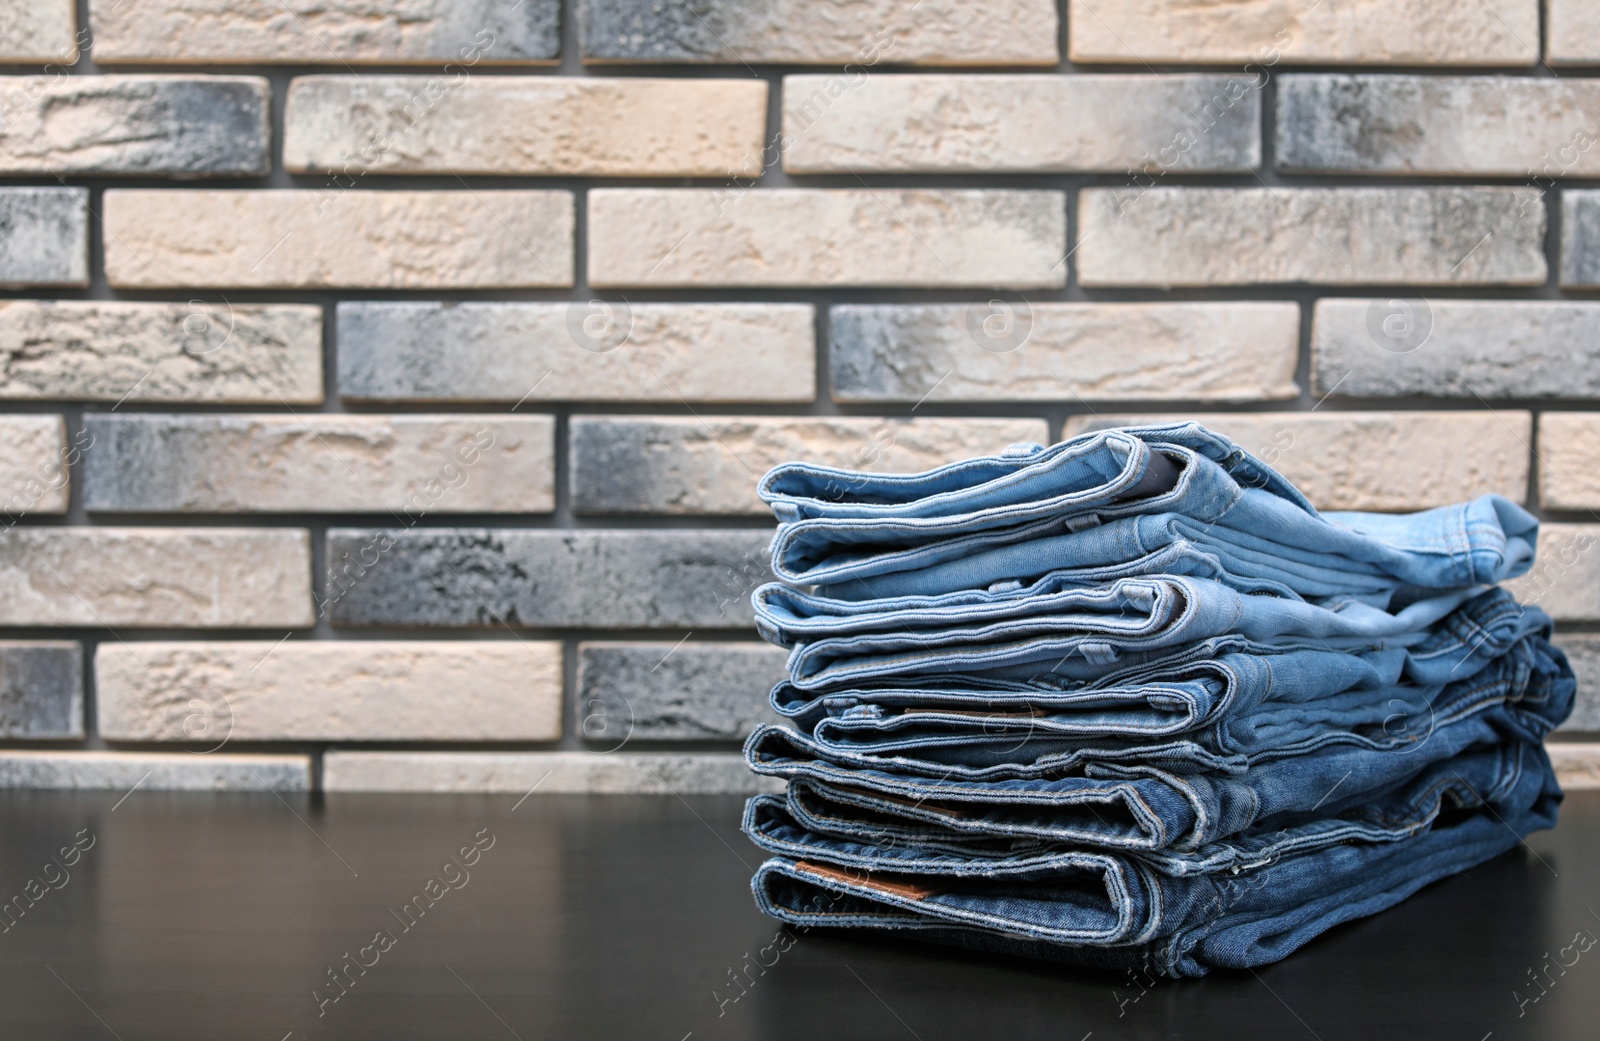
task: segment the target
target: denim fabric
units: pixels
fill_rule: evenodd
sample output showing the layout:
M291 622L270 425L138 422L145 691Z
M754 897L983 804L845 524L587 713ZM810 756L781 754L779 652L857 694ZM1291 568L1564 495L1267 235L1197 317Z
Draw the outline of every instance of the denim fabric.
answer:
M978 859L899 845L832 838L794 826L772 811L772 800L757 800L746 820L758 842L783 854L763 864L752 883L758 905L768 914L799 926L844 926L913 935L938 942L1091 966L1132 967L1169 976L1199 976L1217 968L1242 968L1278 961L1330 927L1389 907L1432 881L1477 865L1513 847L1529 832L1553 825L1561 795L1541 746L1515 741L1458 756L1420 773L1373 808L1406 836L1396 841L1344 841L1300 850L1288 846L1259 864L1237 871L1169 875L1143 856L1057 849Z
M781 521L773 546L773 572L784 581L844 588L829 591L842 598L900 596L901 589L876 590L878 577L908 571L906 592L941 592L1029 578L1053 568L1120 565L1185 539L1214 554L1228 574L1275 579L1302 578L1312 589L1320 576L1342 592L1385 607L1384 589L1436 589L1491 583L1523 573L1532 561L1538 521L1504 498L1489 496L1468 504L1404 516L1350 513L1320 516L1286 480L1236 445L1192 422L1086 434L1051 447L967 461L915 475L873 475L796 463L778 467L762 480L759 491ZM1093 529L1123 516L1140 522L1086 541L1084 549L1060 549L1043 567L1033 556L1034 545L1050 536ZM1000 562L987 561L982 552L1008 546L1017 550ZM922 585L924 571L938 575L933 588ZM965 563L975 557L985 562L975 571Z
M943 597L872 601L873 609L826 600L783 587L767 585L756 599L757 626L771 642L793 646L788 665L792 683L806 690L894 677L922 676L1050 663L1077 657L1109 674L1127 653L1166 649L1227 634L1262 643L1315 641L1331 649L1410 645L1425 640L1428 628L1482 590L1470 588L1442 592L1391 613L1351 599L1324 606L1257 594L1245 594L1208 579L1167 576L1121 580L1102 587L1058 590L1044 582L1019 590L948 594Z
M1472 748L1509 740L1537 741L1569 715L1576 684L1564 655L1538 636L1528 636L1470 678L1414 695L1429 706L1426 727L1387 730L1381 725L1342 732L1289 729L1300 739L1295 755L1244 757L1248 770L1219 769L1205 758L1217 753L1192 743L1170 741L1144 748L1137 754L1110 754L1098 746L1061 751L1061 762L1035 776L996 776L992 770L973 781L948 765L931 776L911 773L903 762L823 747L814 739L784 727L762 726L747 741L746 755L755 771L800 782L835 803L969 834L1034 838L1119 849L1191 851L1278 816L1339 807L1401 782L1422 768Z

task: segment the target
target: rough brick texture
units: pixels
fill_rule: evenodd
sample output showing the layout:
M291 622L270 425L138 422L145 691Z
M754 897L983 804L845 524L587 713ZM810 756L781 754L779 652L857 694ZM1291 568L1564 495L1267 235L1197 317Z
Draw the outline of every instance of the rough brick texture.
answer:
M227 0L142 0L126 4L96 0L91 7L95 60L110 63L416 64L470 66L477 64L542 64L554 61L559 53L559 0L527 0L509 5L493 0Z
M670 795L737 794L782 790L782 782L752 774L738 755L694 753L633 753L604 754L593 752L535 753L369 752L332 751L324 759L323 788L328 791L421 792L489 792L509 794L630 793Z
M1563 286L1575 288L1600 288L1600 191L1585 191L1565 190L1561 194L1562 216L1562 230L1560 280Z
M1057 191L965 190L746 190L737 185L720 189L608 189L589 192L589 282L597 286L1009 286L1020 288L1061 286L1065 281L1065 197Z
M820 464L885 472L910 472L932 469L953 459L998 453L1011 443L1048 441L1048 425L1042 420L806 418L776 418L583 416L571 419L570 431L573 507L579 513L705 514L770 514L754 491L759 476L780 463L802 459Z
M768 691L786 676L786 652L761 643L599 643L580 644L576 713L578 735L596 749L613 750L632 740L741 740L759 723L780 721L766 699Z
M1283 76L1278 83L1276 163L1281 170L1362 174L1488 175L1533 178L1592 177L1600 172L1600 149L1593 149L1594 112L1600 103L1600 82L1585 80L1495 76L1412 76L1321 74Z
M1589 0L1545 0L1545 61L1551 65L1600 65L1600 10Z
M0 400L73 400L128 403L315 404L322 401L322 313L320 307L232 303L220 298L179 303L146 303L115 301L0 301Z
M0 739L75 739L84 736L84 714L82 648L79 643L66 641L0 641Z
M289 171L314 173L331 170L348 177L388 173L750 177L762 173L767 87L764 81L642 78L577 80L546 77L452 77L437 87L429 77L354 77L343 75L295 79L287 99L284 163Z
M1529 573L1506 584L1506 588L1523 601L1536 604L1544 609L1557 621L1600 622L1600 524L1563 524L1546 522L1540 529L1535 563Z
M1054 0L989 0L981 5L955 0L774 0L758 4L740 0L706 0L692 4L664 3L653 0L577 0L585 61L622 62L813 63L817 64L1052 65L1058 61L1058 17Z
M534 627L657 628L668 627L745 628L752 624L749 592L770 579L768 531L513 530L333 529L328 534L328 600L323 605L337 626L376 625L470 627Z
M505 303L438 304L411 302L340 303L337 311L340 396L351 400L521 402L557 401L658 402L810 402L815 396L814 308L805 304L630 304L623 300L599 301L580 300L569 304Z
M1327 298L1316 302L1312 329L1314 393L1358 397L1426 396L1492 400L1496 398L1600 398L1600 346L1592 333L1600 319L1600 304L1570 301L1471 301L1414 297Z
M1531 418L1528 412L1416 412L1233 414L1186 414L1233 439L1295 483L1317 507L1332 510L1409 511L1441 506L1493 492L1519 502L1526 499ZM1067 433L1173 417L1121 416L1076 417L1067 423Z
M1559 636L1555 642L1567 655L1577 679L1577 697L1572 716L1558 729L1570 732L1600 732L1600 634L1584 633L1567 633Z
M44 751L0 749L0 788L50 788L95 789L148 792L167 790L213 791L308 791L311 786L311 759L304 755L247 755L223 753L210 754L88 751Z
M1537 189L1504 187L1376 188L1142 188L1136 185L1120 189L1084 189L1079 196L1078 247L1075 257L1081 284L1099 286L1215 286L1265 283L1464 285L1536 285L1545 282L1547 268L1544 252L1545 214Z
M233 513L316 512L387 513L413 520L437 513L550 512L554 507L553 419L547 415L526 417L414 415L381 416L193 415L91 415L86 422L95 448L86 454L85 505L91 511Z
M69 454L64 419L54 415L0 415L0 521L8 525L30 515L64 514L67 510L70 492L70 466L73 460Z
M1171 0L1068 0L1069 56L1074 62L1230 64L1244 62L1271 64L1339 63L1365 65L1533 65L1538 59L1539 18L1538 0L1495 0L1491 3L1462 3L1457 0L1343 0L1331 3L1303 3L1298 0L1266 0L1250 3L1175 3Z
M202 747L233 741L312 740L359 741L416 740L465 741L547 741L561 735L561 644L535 641L409 642L237 641L233 642L101 644L94 659L99 733L111 740L183 742Z
M71 174L163 176L178 178L266 175L270 168L270 87L263 77L117 76L65 77L41 85L37 91L24 90L22 77L0 77L0 93L27 98L27 104L6 106L0 144L0 175Z
M60 187L0 187L0 288L27 286L82 286L88 283L88 189Z
M851 402L993 401L1174 400L1254 401L1294 397L1300 310L1294 303L1073 304L1032 302L1010 294L966 305L843 305L829 309L830 366L835 400Z
M1600 470L1595 465L1600 456L1600 413L1545 413L1539 417L1538 455L1540 496L1541 505L1548 509L1579 510L1600 510Z
M111 284L131 289L200 286L255 288L467 288L565 286L573 282L573 195L557 191L389 191L345 190L340 184L311 190L222 191L204 190L112 190L105 193L106 271Z
M312 624L309 533L298 529L16 527L0 532L0 626L103 626L296 629Z
M798 75L783 79L784 166L789 172L1052 171L1126 171L1227 172L1255 170L1261 162L1260 92L1248 85L1249 77L1214 75L868 75L862 72L847 76Z
M77 62L78 50L75 39L76 17L76 0L29 0L23 3L9 3L0 8L0 63L47 62L68 65Z

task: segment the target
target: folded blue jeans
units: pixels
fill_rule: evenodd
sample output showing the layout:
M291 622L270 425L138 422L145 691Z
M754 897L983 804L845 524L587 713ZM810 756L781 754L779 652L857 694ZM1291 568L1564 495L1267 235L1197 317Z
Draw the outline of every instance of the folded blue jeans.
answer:
M769 796L754 801L745 821L757 843L781 854L761 865L751 886L763 912L800 927L841 926L915 936L945 944L1107 968L1129 967L1169 976L1200 976L1218 968L1244 968L1278 961L1334 925L1386 909L1436 879L1470 868L1512 848L1533 831L1553 826L1561 796L1548 760L1538 743L1515 741L1471 751L1434 765L1372 803L1371 814L1391 822L1404 841L1349 840L1298 847L1290 840L1298 831L1315 831L1324 821L1284 827L1275 854L1244 869L1169 875L1145 856L1074 849L1036 851L978 859L914 846L828 837L785 820Z
M1191 851L1281 816L1357 803L1431 765L1472 748L1512 740L1537 742L1569 715L1577 683L1563 653L1539 636L1528 636L1470 678L1446 685L1431 695L1427 730L1358 733L1292 757L1263 759L1243 773L1212 769L1170 741L1131 760L1075 755L1065 771L1043 776L966 779L948 767L930 775L889 768L869 756L842 755L787 727L758 727L745 746L752 769L806 787L834 804L966 834L1031 838L1125 850Z
M1386 590L1434 590L1496 582L1525 572L1533 556L1538 521L1500 496L1410 515L1319 513L1281 475L1230 441L1192 422L1085 434L1053 446L1014 446L1006 455L967 460L916 475L869 474L798 463L783 465L766 474L758 489L781 522L772 547L774 572L782 581L823 586L837 598L867 598L985 587L997 581L1025 580L1054 567L1118 566L1181 540L1213 553L1227 574L1275 579L1300 577L1309 589L1330 588L1387 607ZM1054 554L1045 567L1032 562L1031 549L995 563L984 552L1086 531L1115 520L1172 514L1196 525L1151 518ZM879 577L903 572L899 587L877 589Z

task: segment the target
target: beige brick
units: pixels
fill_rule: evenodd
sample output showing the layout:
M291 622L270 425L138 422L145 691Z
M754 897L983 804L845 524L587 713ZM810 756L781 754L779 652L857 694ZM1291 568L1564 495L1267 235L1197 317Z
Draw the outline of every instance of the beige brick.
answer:
M1055 191L867 189L863 190L733 189L602 189L589 192L589 282L596 286L934 286L1007 285L1015 288L1054 287L1065 284L1065 194Z
M10 525L30 515L64 514L68 507L70 492L70 467L64 417L57 415L0 415L0 524Z
M0 63L32 63L45 62L69 65L77 62L78 50L76 39L76 5L74 0L13 0L0 6Z
M550 64L559 56L558 0L524 0L510 5L498 0L130 0L92 0L91 13L96 61L111 63L176 63L405 64L452 65L451 75L478 64Z
M466 792L514 795L583 793L687 795L692 794L739 794L782 790L782 782L752 774L740 755L707 753L633 753L563 752L541 753L374 752L329 751L324 758L323 788L327 791L429 792L437 793Z
M370 191L329 188L316 190L109 190L104 199L107 277L114 286L129 288L216 286L250 288L340 287L418 289L566 286L573 284L573 194L562 191Z
M1524 602L1537 604L1558 621L1600 621L1600 524L1562 524L1545 522L1540 528L1535 563L1529 573L1506 584L1506 588Z
M1374 175L1480 175L1524 178L1545 185L1557 178L1593 177L1600 173L1600 149L1592 147L1600 128L1593 113L1600 111L1600 83L1592 79L1510 76L1300 74L1283 76L1278 83L1276 165L1279 170Z
M574 510L591 513L724 514L766 515L770 512L755 493L759 476L780 463L802 458L817 464L880 472L917 472L972 456L995 454L1015 442L1048 443L1048 425L1044 419L891 419L821 417L785 418L580 416L571 419L570 434Z
M438 513L542 513L554 509L554 420L552 416L428 415L170 415L140 413L86 417L96 447L87 457L84 506L92 512L379 512L405 518L408 523Z
M1080 283L1086 286L1193 286L1299 283L1334 285L1391 284L1434 285L1538 285L1546 281L1545 211L1538 188L1502 187L1369 188L1134 188L1086 189L1080 193L1077 262Z
M1539 0L1345 0L1310 4L1300 0L1257 0L1250 2L1177 3L1172 0L1069 0L1069 59L1075 62L1148 63L1251 63L1389 65L1532 65L1538 61Z
M1292 398L1298 394L1295 378L1301 309L1291 302L1038 304L1015 298L965 304L838 305L830 309L830 366L835 400L857 402L1160 400L1254 401Z
M789 172L1054 171L1249 171L1261 164L1260 92L1247 86L1250 77L1215 75L801 75L784 77L784 166Z
M337 307L340 397L355 400L540 402L568 400L622 402L809 402L815 398L815 309L809 304L661 304L579 300L564 304L520 302L342 302Z
M584 61L612 63L783 63L870 66L878 64L971 65L1055 65L1058 61L1059 21L1054 0L896 0L697 0L692 6L655 0L584 0L578 7Z
M1591 790L1600 789L1600 743L1551 742L1546 744L1546 749L1554 766L1559 784L1566 791Z
M99 733L111 741L178 741L216 747L228 741L322 740L542 741L559 739L562 725L562 647L558 642L505 640L457 642L332 641L164 642L101 643L95 657Z
M0 301L0 400L65 400L140 403L316 404L322 401L322 310L313 306L247 304L193 300L186 304L112 301Z
M169 790L206 791L309 791L311 787L311 759L305 755L264 755L125 752L95 751L56 751L0 749L0 788L115 790L127 793Z
M23 626L249 628L300 628L312 625L310 535L305 529L69 527L16 527L0 532L0 625Z
M1547 63L1554 66L1587 65L1600 65L1600 7L1591 0L1545 0L1545 55Z
M1241 445L1289 479L1319 508L1333 510L1410 511L1451 504L1494 492L1521 503L1526 497L1532 416L1522 411L1378 412L1318 412L1291 413L1079 416L1068 420L1066 434L1112 426L1138 425L1179 418L1197 420Z
M367 173L494 174L608 176L757 177L763 170L767 85L763 80L513 77L451 78L435 99L427 77L307 76L293 81L286 102L284 164L292 172L337 171L340 176L357 177Z
M1596 460L1600 458L1600 413L1558 413L1546 412L1539 417L1539 473L1541 506L1549 509L1586 510L1600 509L1600 473L1596 469Z

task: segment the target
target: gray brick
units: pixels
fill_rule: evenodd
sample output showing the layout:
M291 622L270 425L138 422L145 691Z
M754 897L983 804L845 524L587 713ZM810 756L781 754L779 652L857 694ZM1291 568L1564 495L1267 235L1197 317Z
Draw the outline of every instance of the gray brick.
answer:
M961 305L843 305L830 308L830 366L835 400L854 402L992 401L1173 400L1252 401L1294 398L1299 391L1294 381L1301 314L1297 304L1260 302L1194 303L1035 303L1011 298Z
M1586 633L1561 633L1553 641L1567 654L1577 680L1577 696L1572 715L1558 730L1563 732L1600 733L1600 634Z
M858 75L793 75L784 78L784 168L791 172L1092 171L1152 175L1164 172L1231 172L1255 170L1261 164L1260 94L1250 77L1214 75Z
M1080 283L1086 286L1206 286L1300 283L1335 285L1392 284L1431 285L1538 285L1546 281L1545 216L1540 189L1505 187L1365 188L1136 188L1084 190L1079 195L1079 242L1076 254Z
M438 513L539 513L554 510L554 422L551 416L186 414L89 414L85 420L95 448L86 454L84 505L90 511L183 513L204 512L365 512L403 514L407 522Z
M580 513L729 514L771 515L755 492L759 475L782 463L801 458L820 464L882 472L914 472L930 469L958 459L998 453L1011 443L1048 441L1048 427L1044 419L889 419L822 417L785 418L584 416L571 419L570 430L573 509Z
M420 792L471 792L513 794L741 794L783 790L782 782L752 774L741 756L731 753L634 753L602 754L591 752L514 753L413 752L357 752L332 750L324 758L323 788L327 791Z
M316 404L322 402L322 309L315 306L245 304L194 300L184 303L0 300L0 400L63 400L141 403Z
M559 57L560 0L525 0L510 4L497 0L407 0L406 4L372 3L367 0L230 0L220 3L185 0L139 0L135 3L95 1L91 10L95 60L106 63L347 64L414 64L470 66L478 64L546 64Z
M1278 89L1276 165L1283 170L1338 173L1480 175L1551 178L1593 176L1600 172L1600 149L1592 148L1592 113L1600 102L1600 82L1589 80L1494 76L1459 77L1320 74L1282 76ZM1570 147L1572 163L1553 158Z
M749 593L771 578L768 551L772 533L765 530L640 530L332 529L328 536L326 600L321 606L339 626L679 628L746 628L753 622Z
M51 62L67 65L77 62L78 52L75 40L76 0L29 0L0 5L0 62L9 63Z
M62 641L0 641L0 737L11 739L71 739L84 737L84 716L82 650L78 643Z
M338 304L339 394L350 400L528 402L571 400L630 402L809 402L815 398L814 307L795 304L636 304L582 301L565 304L494 302L435 303L397 302Z
M1562 195L1561 265L1560 278L1562 286L1570 288L1600 288L1600 191L1564 190Z
M1320 299L1314 307L1312 393L1353 397L1526 398L1600 398L1600 345L1593 332L1600 321L1600 303L1570 301L1478 301L1385 297Z
M194 177L265 175L270 169L270 86L264 78L237 76L202 77L111 75L58 78L30 92L21 89L22 77L0 77L0 92L27 99L25 104L9 107L0 117L0 174L89 174Z
M167 790L218 791L308 791L311 786L311 757L302 755L264 755L121 752L97 751L28 751L0 749L0 788L133 790L136 785L140 792Z
M766 699L771 688L786 676L786 653L778 648L758 643L584 643L580 644L576 716L579 736L596 748L614 750L631 740L741 740L759 723L780 721Z
M47 286L82 286L88 284L88 190L84 188L24 187L0 187L0 287Z
M1058 60L1058 15L1053 0L989 0L982 4L950 0L744 0L578 0L584 61L845 64L873 65L879 63L945 65L975 64L1054 65Z

